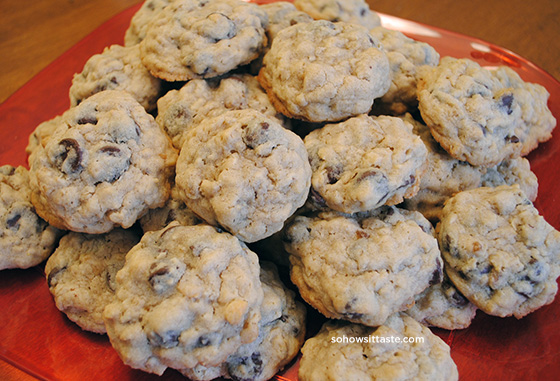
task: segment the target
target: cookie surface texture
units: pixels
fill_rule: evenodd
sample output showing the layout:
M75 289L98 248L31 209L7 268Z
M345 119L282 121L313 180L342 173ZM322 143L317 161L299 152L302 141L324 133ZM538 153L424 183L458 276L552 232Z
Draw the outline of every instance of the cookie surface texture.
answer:
M118 45L112 45L104 49L102 53L94 55L88 59L81 72L74 75L69 92L71 106L75 106L91 95L104 90L120 90L129 92L147 111L153 111L156 107L156 102L162 91L162 81L152 76L141 62L139 45L125 47Z
M491 71L468 59L457 59L444 56L437 67L421 67L418 79L418 90L419 108L423 118L432 131L432 135L450 155L457 159L467 161L473 165L494 166L506 159L512 158L526 153L540 142L550 138L550 134L555 125L555 121L546 106L546 89L541 96L536 96L540 85L522 86L522 81L503 76L504 70ZM529 95L533 90L535 97Z
M440 56L438 52L429 44L412 39L406 36L400 31L392 30L380 26L369 30L373 37L377 39L388 57L391 73L391 84L388 91L377 101L374 104L374 109L380 113L384 113L392 115L401 115L407 111L411 111L416 109L418 105L417 94L417 72L418 68L425 65L432 66L436 66L439 62Z
M38 216L31 201L31 189L29 183L29 174L27 169L22 166L14 167L10 165L0 166L0 270L14 268L28 268L39 264L49 257L55 248L59 238L62 233L59 229L54 228Z
M116 226L128 228L150 208L162 206L169 197L170 181L177 155L169 139L143 107L126 92L114 90L106 90L90 97L77 106L64 113L61 124L50 137L46 145L33 156L30 172L30 182L32 190L32 201L40 215L54 226L74 231L94 234L107 232Z
M278 122L257 111L248 110L230 111L216 117L205 120L188 133L177 162L176 183L187 206L194 212L210 224L222 227L246 242L254 242L267 237L280 230L285 220L305 203L310 185L311 172L305 147L302 140L292 132L283 128Z
M319 20L308 23L300 23L284 29L277 34L269 50L263 58L263 64L258 77L276 108L286 116L313 122L337 121L353 116L369 112L375 98L381 97L388 89L391 81L388 59L366 28L355 24Z
M346 22L358 24L370 29L381 25L381 21L379 15L370 9L369 5L363 0L295 0L294 4L296 8L308 14L317 20L326 20L334 22Z
M312 306L327 317L347 320L370 326L380 325L393 313L408 309L412 304L415 296L432 284L439 283L442 278L442 261L430 223L421 214L392 207L381 207L370 213L353 217L332 212L325 212L309 216L297 216L284 234L286 250L290 253L290 273L292 281L298 288L302 297Z
M444 274L444 280L440 283L433 285L429 287L416 297L414 306L405 312L417 321L427 326L431 326L449 330L464 329L470 325L476 314L477 307L462 295Z
M45 273L50 292L53 296L57 308L84 330L102 334L106 332L103 317L104 308L113 301L116 282L116 274L124 265L126 253L140 240L139 234L134 231L117 228L108 233L95 235L70 232L63 237L54 253L48 259L45 266Z
M196 79L189 81L179 90L171 90L158 100L158 113L156 120L171 138L175 147L180 150L184 142L187 131L193 128L204 119L217 116L227 111L233 110L252 109L259 111L280 121L284 119L271 103L266 93L254 76L247 74L235 74L226 77L206 80L202 79Z
M239 0L176 0L159 12L149 24L145 37L140 44L142 61L153 75L168 81L184 81L196 78L209 78L224 74L257 58L266 44L265 27L267 23L267 14L256 5Z
M276 267L268 262L261 262L261 273L260 277L264 294L258 338L249 344L244 344L219 367L211 368L200 367L180 371L191 380L206 380L221 377L228 379L262 381L270 379L287 365L299 352L304 340L305 332L306 309L303 304L296 300L294 292L286 288L279 277Z
M134 368L161 375L167 367L178 369L193 368L197 366L213 367L221 364L243 344L249 343L257 339L263 296L263 291L259 276L260 270L257 256L236 238L225 232L221 233L209 225L183 226L175 222L161 230L145 233L140 242L128 253L124 267L116 275L116 300L107 306L104 313L104 318L111 343L125 363Z
M412 197L404 199L404 207L411 210L416 210L420 212L434 224L438 221L445 201L458 192L483 186L494 187L506 184L510 185L518 184L532 202L536 199L538 188L538 179L531 169L529 161L523 157L517 157L505 160L494 167L474 166L466 162L454 158L437 143L426 125L413 119L409 113L402 117L413 125L415 133L422 139L428 151L427 168L420 181L418 193Z
M406 315L394 314L380 327L369 327L339 322L326 322L316 336L307 340L303 347L298 376L301 381L330 380L407 380L411 379L450 380L458 380L457 367L451 357L449 346L427 328Z
M417 194L421 178L426 168L427 150L421 139L412 132L412 125L399 118L387 116L371 117L364 114L337 124L329 124L308 134L304 139L312 168L312 187L314 194L314 199L334 210L346 213L352 213L371 210L384 205L394 205Z
M124 46L130 46L138 44L145 38L148 25L155 16L165 7L170 4L173 0L145 0L139 9L133 16L129 25L129 26L125 32L124 41Z
M520 318L541 307L552 302L557 292L556 280L560 274L560 233L547 223L530 201L517 185L503 185L495 188L486 187L460 192L446 202L442 212L442 217L437 229L443 257L446 262L446 273L461 293L480 309L489 314L502 317L513 316Z

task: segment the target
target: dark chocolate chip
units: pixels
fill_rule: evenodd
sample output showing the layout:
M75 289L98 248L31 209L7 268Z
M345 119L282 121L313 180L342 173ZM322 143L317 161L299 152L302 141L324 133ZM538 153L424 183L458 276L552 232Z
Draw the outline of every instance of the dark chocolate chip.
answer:
M63 172L67 174L80 172L82 168L82 151L79 144L75 139L67 138L60 141L58 145L62 146L63 150L55 159L55 162L58 168Z
M263 368L263 360L261 354L257 352L250 355L252 356L235 357L228 361L227 367L229 376L234 380L239 381L244 381L253 380L257 378L262 372Z
M97 123L97 118L90 116L86 116L88 117L83 117L79 119L78 119L77 123L82 125L87 124L91 124L96 125Z
M50 288L56 285L55 277L59 274L66 270L66 266L60 268L58 267L53 268L48 274L47 277L47 283L49 288Z
M121 152L120 148L119 148L115 146L105 146L101 148L100 147L99 152L108 154L112 156L119 156L117 155Z
M515 144L520 142L519 138L517 136L513 135L505 138L505 139L508 143L512 143Z
M500 99L500 106L504 109L505 109L508 115L510 115L513 111L512 107L514 98L512 94L504 94Z
M262 144L268 141L267 131L269 130L270 125L266 122L261 122L263 123L249 125L242 127L244 134L242 139L245 144L248 148L253 149Z
M200 348L205 347L212 345L217 341L219 340L218 334L214 333L210 333L208 334L204 334L199 337L195 345L196 348Z
M14 230L17 230L19 227L19 221L21 218L21 214L15 214L15 215L11 217L6 220L6 224L7 228Z
M343 167L339 165L335 165L337 166L329 166L325 168L327 175L328 183L332 185L333 184L334 184L339 181L340 176L343 172Z
M310 190L309 197L310 200L316 207L321 208L326 208L327 204L323 197L322 197L312 186Z
M162 334L155 332L148 332L147 337L148 341L151 345L164 348L171 348L176 347L179 343L179 338L181 333L180 331L170 330Z
M159 265L155 263L151 265L149 277L148 280L151 286L154 288L159 281L159 279L157 278L165 276L169 274L171 270L169 267Z
M457 307L462 307L467 306L469 302L459 291L455 290L455 292L453 292L449 298L450 303L454 306Z
M480 270L480 273L483 274L488 274L492 271L493 267L492 265L489 265Z
M443 279L443 273L441 261L439 258L436 261L436 268L433 273L431 279L429 283L430 286L433 285L441 283Z

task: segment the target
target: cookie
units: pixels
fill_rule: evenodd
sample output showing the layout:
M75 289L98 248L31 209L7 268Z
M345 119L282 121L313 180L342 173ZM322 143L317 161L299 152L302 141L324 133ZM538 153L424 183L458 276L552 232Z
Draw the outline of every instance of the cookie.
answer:
M310 185L311 171L303 141L292 132L284 128L275 120L255 110L247 109L229 111L213 118L206 119L188 132L177 162L176 175L176 183L182 198L190 209L211 225L220 226L246 242L254 242L268 237L281 229L285 220L304 204L308 194Z
M446 343L427 328L405 315L395 314L379 327L366 327L361 325L330 321L324 324L319 333L306 341L303 347L298 376L300 381L325 380L434 380L449 381L458 379L458 370L450 354L450 348Z
M185 81L190 79L215 77L226 73L257 58L266 44L265 27L267 23L266 14L257 5L238 0L176 0L156 14L149 24L145 37L140 44L142 62L154 76L169 81Z
M10 165L0 166L0 270L6 269L19 268L25 269L39 264L49 257L55 248L62 231L51 226L38 216L31 202L31 190L29 184L29 174L27 169L22 166L14 167Z
M306 310L303 304L295 300L295 293L284 286L279 277L275 266L266 262L262 262L260 279L263 286L264 297L261 312L262 317L259 326L259 337L251 343L242 345L235 354L231 355L221 366L213 368L200 367L180 371L191 380L208 380L220 377L236 380L269 380L294 358L298 353L304 342Z
M81 72L74 74L69 92L71 107L75 106L88 97L103 90L120 90L129 92L147 111L153 111L156 107L156 103L163 90L161 80L152 76L142 63L140 57L140 49L138 45L124 47L116 44L105 48L102 53L91 56L85 64Z
M410 114L404 114L403 118L414 126L414 132L419 135L428 150L427 169L421 179L418 193L412 197L405 199L403 206L411 210L419 211L434 224L438 222L445 201L458 192L483 186L490 186L494 187L505 184L512 185L517 182L532 202L536 199L538 188L538 181L536 176L531 170L529 162L526 158L520 157L505 160L494 167L474 166L465 161L458 160L452 157L437 143L426 125L413 119Z
M124 36L124 46L130 46L138 44L145 38L148 25L155 16L165 7L170 4L174 0L145 0L133 16L127 29Z
M332 212L323 212L294 218L293 223L286 228L284 235L285 248L290 254L290 274L292 281L298 288L303 299L328 318L342 319L370 326L381 325L392 314L409 308L413 303L415 297L429 286L442 281L442 262L432 226L420 213L407 211L394 207L381 207L369 213L364 213L350 216Z
M449 330L464 329L470 325L476 314L477 307L462 295L444 273L444 280L440 283L433 285L429 287L416 297L415 303L406 313L417 321L425 325Z
M556 120L548 107L548 100L550 95L545 87L538 84L526 82L522 80L518 73L509 67L505 66L499 66L493 73L505 89L503 92L507 93L511 92L515 103L521 110L521 119L515 131L522 144L521 155L526 155L538 146L539 143L547 141L552 137L552 132L556 126Z
M282 1L273 2L261 5L261 9L266 12L268 19L268 23L265 29L267 37L267 43L269 47L279 31L293 25L300 23L307 23L313 21L313 18L308 14L302 11L298 10L292 2Z
M163 228L173 221L176 221L183 225L195 225L203 221L187 207L180 197L179 192L176 186L172 186L171 190L171 194L165 205L159 208L151 209L143 216L138 221L141 227L144 232L159 230Z
M279 114L271 103L266 93L254 76L247 74L235 74L222 78L205 80L201 79L195 79L188 82L179 90L171 90L158 100L158 113L156 120L171 138L175 147L180 150L185 140L186 132L206 118L217 116L229 110L252 109L259 111L271 117L276 117L282 124L284 118Z
M386 54L389 62L391 73L391 84L388 91L376 102L374 109L376 113L384 113L394 115L400 115L408 111L412 111L416 109L418 105L417 94L417 68L426 65L431 66L435 66L439 63L440 55L432 46L426 43L415 40L406 36L400 31L387 29L381 26L369 30L373 37L378 40Z
M338 121L370 111L375 98L381 97L388 90L391 81L389 63L386 55L365 27L355 24L319 20L307 23L300 23L284 29L278 33L264 58L258 77L259 81L268 94L275 107L286 116L312 122L331 122Z
M395 205L416 194L420 184L420 180L426 168L427 150L421 139L412 132L412 125L402 119L389 116L372 117L363 114L339 123L326 125L309 133L304 139L312 169L312 199L319 207L326 206L331 209L346 213L352 213L371 210L384 205Z
M458 193L445 203L438 229L438 237L443 257L446 262L446 272L453 283L461 293L480 309L488 314L502 317L513 316L520 318L553 301L558 289L556 281L560 274L560 233L544 220L530 201L517 185L504 185L494 188L483 187Z
M115 292L116 274L124 265L126 253L141 239L136 231L117 228L108 233L95 235L71 232L62 237L57 248L47 261L45 267L45 273L49 289L54 299L57 308L84 330L102 334L106 332L103 317L104 308L113 301Z
M47 140L61 123L62 119L62 115L58 115L50 119L40 123L34 130L30 135L28 139L28 144L25 150L28 156L28 162L31 163L32 161L31 155L38 150L38 147L45 145Z
M535 201L538 194L538 179L534 172L532 172L529 160L523 157L517 157L509 160L505 160L496 166L487 169L487 170L482 176L481 181L481 186L486 187L496 187L502 185L511 185L518 184L520 188L531 202Z
M535 84L524 87L523 83L504 78L504 69L491 71L468 59L457 59L445 56L437 67L423 66L419 72L418 83L419 109L433 136L450 155L459 160L468 161L471 165L494 166L506 159L512 158L528 152L529 148L550 138L550 134L556 123L546 105L548 94L542 86Z
M377 13L370 9L369 5L363 0L294 0L294 4L296 8L308 14L317 20L326 20L334 22L346 22L358 24L370 29L374 28L381 25L381 19Z
M162 207L169 197L170 181L177 155L169 139L143 107L126 92L114 90L107 90L93 95L63 114L60 124L44 146L33 157L30 172L30 183L32 190L32 202L40 216L54 226L72 231L95 234L107 232L117 226L128 228L150 208Z
M133 368L161 375L166 368L189 369L199 366L212 367L220 365L243 344L251 343L258 338L263 294L258 257L236 238L207 225L184 226L174 221L162 230L145 233L140 242L127 254L125 265L116 275L116 300L105 308L104 319L110 342L125 364Z

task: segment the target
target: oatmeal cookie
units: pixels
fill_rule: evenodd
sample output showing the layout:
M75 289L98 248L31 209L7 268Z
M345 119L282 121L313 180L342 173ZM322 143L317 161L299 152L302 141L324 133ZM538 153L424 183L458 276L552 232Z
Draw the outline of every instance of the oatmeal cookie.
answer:
M176 183L183 199L190 209L210 224L222 227L246 242L254 242L270 236L281 229L284 223L306 200L310 186L311 170L303 141L291 131L285 129L275 120L255 110L247 109L230 111L216 117L204 120L195 128L188 132L177 163L176 176Z
M45 273L49 289L54 299L57 308L84 330L102 334L106 332L103 317L103 310L114 298L116 273L123 267L126 254L141 239L136 231L117 228L108 233L95 235L71 232L62 237L57 248L47 261L45 267Z
M156 120L171 138L175 147L180 150L185 140L186 132L204 119L216 116L230 110L253 109L275 118L284 125L284 118L272 105L266 93L254 76L247 74L236 74L221 78L205 80L201 79L195 79L188 82L179 90L172 90L158 100L158 113Z
M493 166L506 159L513 158L527 152L528 148L548 139L555 125L555 121L546 105L548 94L542 86L534 84L526 87L502 75L505 70L491 71L468 59L458 59L444 56L437 67L424 66L419 70L418 89L419 109L433 136L450 155L457 159L467 161L472 165Z
M483 186L489 186L494 187L505 184L512 185L517 183L532 202L536 199L538 188L538 181L536 176L531 170L529 162L526 158L520 157L505 160L494 167L474 166L465 161L458 160L452 157L434 140L428 127L424 124L413 119L410 114L405 114L402 118L414 125L414 132L420 136L428 150L427 169L421 179L418 193L412 197L404 200L404 205L407 209L419 211L434 224L438 221L445 201L458 192Z
M329 124L308 134L304 139L312 169L312 198L320 207L325 205L334 210L347 213L371 210L383 205L395 205L417 193L421 178L426 168L427 150L421 139L412 132L412 125L399 118L388 116L373 117L362 114L337 124Z
M226 73L257 58L266 44L265 27L267 23L267 14L256 5L240 0L175 0L154 16L147 29L146 36L140 44L142 62L154 76L169 81L182 81L198 78L206 78L215 77Z
M415 303L406 313L417 321L425 325L449 330L464 329L470 325L476 314L477 307L473 304L461 294L444 273L444 280L440 283L430 286L415 298Z
M120 90L129 92L147 111L153 111L156 107L156 102L162 92L162 81L152 76L142 63L140 57L140 49L138 45L127 47L112 45L104 49L102 53L94 55L88 59L81 72L74 74L69 92L71 107L75 106L88 97L103 90Z
M195 225L202 222L202 220L188 208L181 198L177 188L174 184L171 189L171 194L165 205L159 208L151 209L143 216L138 221L141 227L144 232L158 230L162 229L170 223L176 221L183 225Z
M137 12L133 16L129 25L129 26L125 32L124 41L124 46L130 46L138 44L145 38L148 25L155 16L165 7L175 0L145 0Z
M440 55L432 46L424 42L414 40L406 36L400 31L392 30L379 26L369 31L373 37L377 39L388 57L391 73L392 80L388 91L379 100L375 102L375 109L377 113L385 113L393 115L400 115L408 111L414 110L418 107L417 92L417 68L426 65L431 66L435 66L439 63Z
M322 20L312 22L297 24L284 29L277 34L269 50L265 55L258 79L267 92L274 106L286 116L312 122L332 122L369 112L375 99L385 94L390 86L391 80L388 58L365 27L348 23L334 23Z
M30 183L32 190L32 202L40 216L56 227L84 233L106 233L116 226L128 228L149 209L162 206L169 197L170 181L177 155L169 139L143 107L126 92L114 90L106 90L90 97L64 113L59 126L40 150L33 155L30 172Z
M450 381L458 379L458 370L450 354L450 348L446 343L427 328L406 315L394 314L380 327L367 327L356 324L330 321L324 324L319 333L306 341L303 347L298 376L301 381L330 380L432 380Z
M62 231L51 226L38 216L31 202L31 193L28 170L22 166L14 167L10 165L0 166L0 270L14 268L28 268L39 264L49 257L55 248Z
M297 216L284 233L285 248L290 254L290 273L292 281L298 288L303 299L327 317L347 320L365 325L374 326L382 324L391 314L408 309L414 303L414 297L426 289L429 285L442 282L442 262L432 226L420 213L403 210L393 207L381 207L372 212L349 216L333 212L323 212L306 216Z
M219 366L243 344L251 343L258 338L263 298L263 289L259 276L260 270L257 256L235 237L207 225L183 226L174 221L162 230L145 233L140 242L127 254L125 265L117 274L115 300L105 308L104 319L109 339L124 363L134 368L161 375L166 368L189 369L199 366L210 367Z
M545 221L518 185L504 185L494 188L483 187L461 192L448 200L443 208L441 220L438 226L438 238L446 266L445 271L458 290L481 310L491 315L503 317L512 315L520 318L541 307L552 302L557 292L557 279L560 275L560 233Z
M277 1L272 3L262 4L261 7L266 13L268 17L268 24L266 28L267 42L269 47L279 31L293 25L300 23L307 23L313 21L313 18L308 14L302 11L298 10L292 2L284 1Z
M511 92L514 102L521 110L521 115L519 123L515 130L517 136L522 143L521 155L526 155L538 146L539 143L549 140L557 122L548 107L548 100L550 95L545 87L538 84L525 82L520 77L514 70L506 66L501 66L492 73L497 77L504 88L503 92L507 93Z
M259 326L259 337L251 343L242 345L235 354L231 355L221 366L213 368L199 367L180 371L191 380L208 380L220 377L236 380L245 380L260 381L269 380L294 358L298 353L304 342L306 310L303 304L295 300L295 293L284 286L280 279L275 266L266 262L262 262L260 279L263 286L264 297L261 312L262 317Z
M62 119L62 115L58 115L50 119L40 123L34 130L30 135L28 139L28 144L25 150L28 156L28 162L31 163L33 159L31 157L34 152L37 151L39 146L43 147L50 136L56 129L61 123Z
M326 20L334 22L346 22L358 24L370 29L374 28L381 25L381 19L377 13L370 9L369 5L363 0L294 0L294 4L296 8L308 14L317 20Z

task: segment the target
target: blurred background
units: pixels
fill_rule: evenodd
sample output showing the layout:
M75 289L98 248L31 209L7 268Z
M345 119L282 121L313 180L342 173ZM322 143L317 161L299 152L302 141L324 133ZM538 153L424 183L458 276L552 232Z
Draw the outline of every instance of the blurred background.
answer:
M553 75L556 79L560 79L560 0L471 0L467 1L447 0L428 1L422 0L366 0L373 10L480 38L510 50L531 61ZM29 2L18 0L0 0L0 84L0 103L42 69L104 22L125 9L141 2L137 0L36 0Z

